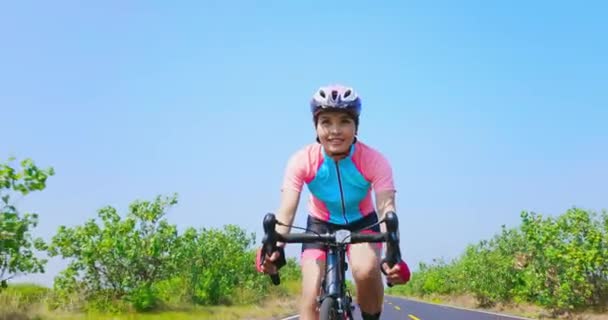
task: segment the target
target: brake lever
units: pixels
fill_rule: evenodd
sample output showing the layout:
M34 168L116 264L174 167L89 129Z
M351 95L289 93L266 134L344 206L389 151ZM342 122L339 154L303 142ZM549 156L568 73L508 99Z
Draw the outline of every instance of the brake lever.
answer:
M276 219L275 215L271 213L267 213L263 221L263 228L265 233L262 242L261 263L263 265L265 261L267 255L271 255L275 251L277 251L276 240L277 242L277 237L275 228L276 224ZM277 269L277 273L273 274L269 274L273 284L278 286L280 283L280 276Z
M396 214L392 211L386 213L385 221L386 225L387 233L387 245L386 256L382 259L380 268L382 272L385 276L387 275L386 271L381 267L385 262L391 268L401 260L401 254L399 246L398 223L398 219ZM387 285L390 287L394 286L387 281Z

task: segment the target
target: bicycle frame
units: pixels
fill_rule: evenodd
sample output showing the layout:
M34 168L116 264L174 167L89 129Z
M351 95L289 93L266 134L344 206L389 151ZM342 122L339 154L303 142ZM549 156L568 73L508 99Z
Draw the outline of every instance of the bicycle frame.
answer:
M353 308L351 305L352 299L346 290L345 273L348 267L348 263L346 259L346 244L333 244L328 246L328 247L324 277L322 284L323 292L317 299L319 307L327 297L333 297L337 303L337 310L338 314L348 313L349 318L352 318L351 312Z
M343 228L332 233L319 234L315 233L298 233L280 234L275 231L276 224L286 225L277 221L275 215L271 213L266 214L263 221L264 235L262 242L261 263L263 264L266 256L277 250L276 244L278 241L286 243L320 243L327 246L326 265L322 287L323 291L318 300L321 309L328 307L342 316L347 315L352 319L352 300L346 289L345 274L348 264L346 260L346 249L349 244L362 243L376 243L387 242L386 256L382 259L381 264L386 262L391 267L402 259L399 247L398 220L395 212L387 212L382 222L385 222L387 231L383 233L373 233L352 232ZM274 274L269 274L274 285L280 285L280 277L278 272ZM329 304L334 301L336 305Z

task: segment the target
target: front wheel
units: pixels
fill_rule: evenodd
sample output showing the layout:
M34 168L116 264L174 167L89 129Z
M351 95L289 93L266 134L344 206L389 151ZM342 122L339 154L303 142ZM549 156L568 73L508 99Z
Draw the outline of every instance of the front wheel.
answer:
M319 320L338 320L337 304L336 300L332 297L327 296L324 300L323 300L319 310Z

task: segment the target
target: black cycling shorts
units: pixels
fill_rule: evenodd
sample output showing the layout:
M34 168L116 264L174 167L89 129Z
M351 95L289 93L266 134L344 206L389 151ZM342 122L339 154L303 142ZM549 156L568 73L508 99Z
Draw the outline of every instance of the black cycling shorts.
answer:
M329 232L330 233L340 229L345 229L351 231L363 231L360 229L378 222L378 217L375 211L359 220L358 220L345 225L339 225L320 220L308 214L307 225L308 232L313 231L317 233L322 234ZM326 249L325 246L319 243L303 243L301 251L303 252L307 249ZM378 233L381 233L380 225L378 224L368 229Z

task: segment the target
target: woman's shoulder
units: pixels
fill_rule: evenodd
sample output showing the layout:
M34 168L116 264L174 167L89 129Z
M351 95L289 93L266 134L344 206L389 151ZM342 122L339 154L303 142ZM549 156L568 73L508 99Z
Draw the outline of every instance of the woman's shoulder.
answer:
M293 152L289 158L289 162L292 166L305 167L313 166L318 163L322 154L321 149L321 145L317 143L311 143L302 146L297 149Z
M384 154L378 149L370 145L359 140L356 143L356 155L367 160L374 159L381 159L385 160L386 158Z

